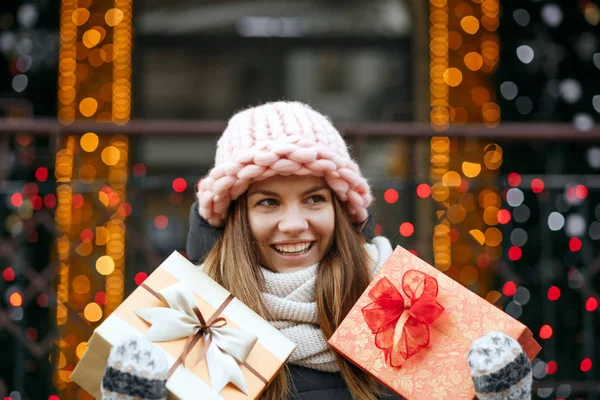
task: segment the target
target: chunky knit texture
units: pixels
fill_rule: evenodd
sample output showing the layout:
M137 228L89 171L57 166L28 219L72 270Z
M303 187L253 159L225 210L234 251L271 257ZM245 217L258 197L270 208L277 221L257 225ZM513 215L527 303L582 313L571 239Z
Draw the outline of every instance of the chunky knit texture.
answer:
M292 364L328 372L338 372L339 368L334 355L327 343L319 326L316 303L316 274L318 263L301 270L288 273L279 273L273 272L263 267L262 269L265 280L265 286L263 294L266 304L275 319L269 322L298 346L288 360ZM392 248L389 240L383 237L377 237L373 239L373 244L365 244L370 257L373 261L372 270L373 277L392 253Z
M200 215L215 227L221 226L227 215L230 202L244 193L252 182L262 180L275 175L309 175L323 177L343 203L348 214L353 222L362 222L368 217L367 208L372 200L368 183L362 175L356 162L351 159L346 144L340 134L326 117L304 104L297 102L274 102L247 109L236 114L231 118L224 132L217 143L215 165L208 175L199 182L197 194Z
M476 391L477 396L479 400L531 400L532 370L530 362L519 343L514 339L500 332L492 332L474 341L468 356L468 360Z
M168 369L167 360L162 352L145 337L125 337L121 342L112 348L109 357L101 385L102 400L166 400L167 393L166 384Z

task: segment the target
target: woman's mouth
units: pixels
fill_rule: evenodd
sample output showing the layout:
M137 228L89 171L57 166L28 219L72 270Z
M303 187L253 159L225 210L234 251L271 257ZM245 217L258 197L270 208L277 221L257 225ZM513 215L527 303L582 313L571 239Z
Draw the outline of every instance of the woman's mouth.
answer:
M315 242L307 242L305 243L289 245L271 245L271 247L278 253L283 256L298 256L303 255L309 252L313 246Z

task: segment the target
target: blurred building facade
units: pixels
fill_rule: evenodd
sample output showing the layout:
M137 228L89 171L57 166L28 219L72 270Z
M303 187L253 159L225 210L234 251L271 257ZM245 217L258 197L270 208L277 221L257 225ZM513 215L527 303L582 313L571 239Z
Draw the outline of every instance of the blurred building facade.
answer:
M600 237L600 216L595 172L600 166L600 147L584 135L594 131L599 113L598 1L517 2L492 0L254 1L78 0L17 1L0 6L0 68L3 115L14 118L57 116L65 128L78 121L123 124L123 130L88 130L55 136L18 131L0 137L2 200L1 302L0 347L14 352L14 362L1 364L0 396L16 398L87 398L68 378L95 326L173 250L184 251L189 207L194 200L193 185L212 166L215 141L229 116L248 105L283 99L303 100L330 117L341 127L374 191L377 232L414 251L445 273L531 327L545 348L533 365L537 396L544 398L598 398L598 289L600 285L597 241ZM486 138L485 131L510 121L568 123L563 128L580 135L578 142L518 139L550 125L517 126L507 137ZM429 136L410 135L407 130L416 129L412 122L430 125ZM29 379L44 383L32 388L24 384ZM145 121L145 125L127 124L131 119ZM477 124L475 135L469 136L470 125ZM173 126L158 125L172 119Z

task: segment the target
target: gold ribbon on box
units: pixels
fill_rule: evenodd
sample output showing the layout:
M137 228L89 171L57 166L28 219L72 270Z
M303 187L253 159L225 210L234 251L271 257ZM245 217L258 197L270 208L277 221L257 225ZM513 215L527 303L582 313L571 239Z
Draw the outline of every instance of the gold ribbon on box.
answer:
M134 313L152 325L145 337L154 342L172 341L183 338L189 338L183 351L169 371L169 377L180 365L184 364L187 355L200 339L204 339L203 347L200 356L194 365L206 357L212 390L218 394L230 382L248 396L248 390L239 363L247 367L260 379L266 383L265 379L261 376L245 362L247 358L258 339L256 335L238 329L224 327L228 323L224 317L218 317L221 313L234 298L231 294L211 316L208 320L202 315L191 289L187 284L180 282L157 292L146 285L142 284L145 289L168 305L168 307L154 307L138 310Z

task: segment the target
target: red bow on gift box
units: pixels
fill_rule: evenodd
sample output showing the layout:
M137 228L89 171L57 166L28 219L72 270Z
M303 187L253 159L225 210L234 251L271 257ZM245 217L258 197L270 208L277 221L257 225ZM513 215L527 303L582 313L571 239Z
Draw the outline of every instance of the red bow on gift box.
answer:
M438 292L438 284L436 279L420 271L410 270L404 274L402 281L402 289L407 298L406 302L402 295L390 281L385 277L379 280L371 290L368 296L374 301L362 308L363 318L375 336L375 345L384 352L386 362L393 367L399 367L409 358L413 356L429 344L430 338L429 325L441 315L444 309L435 299Z

